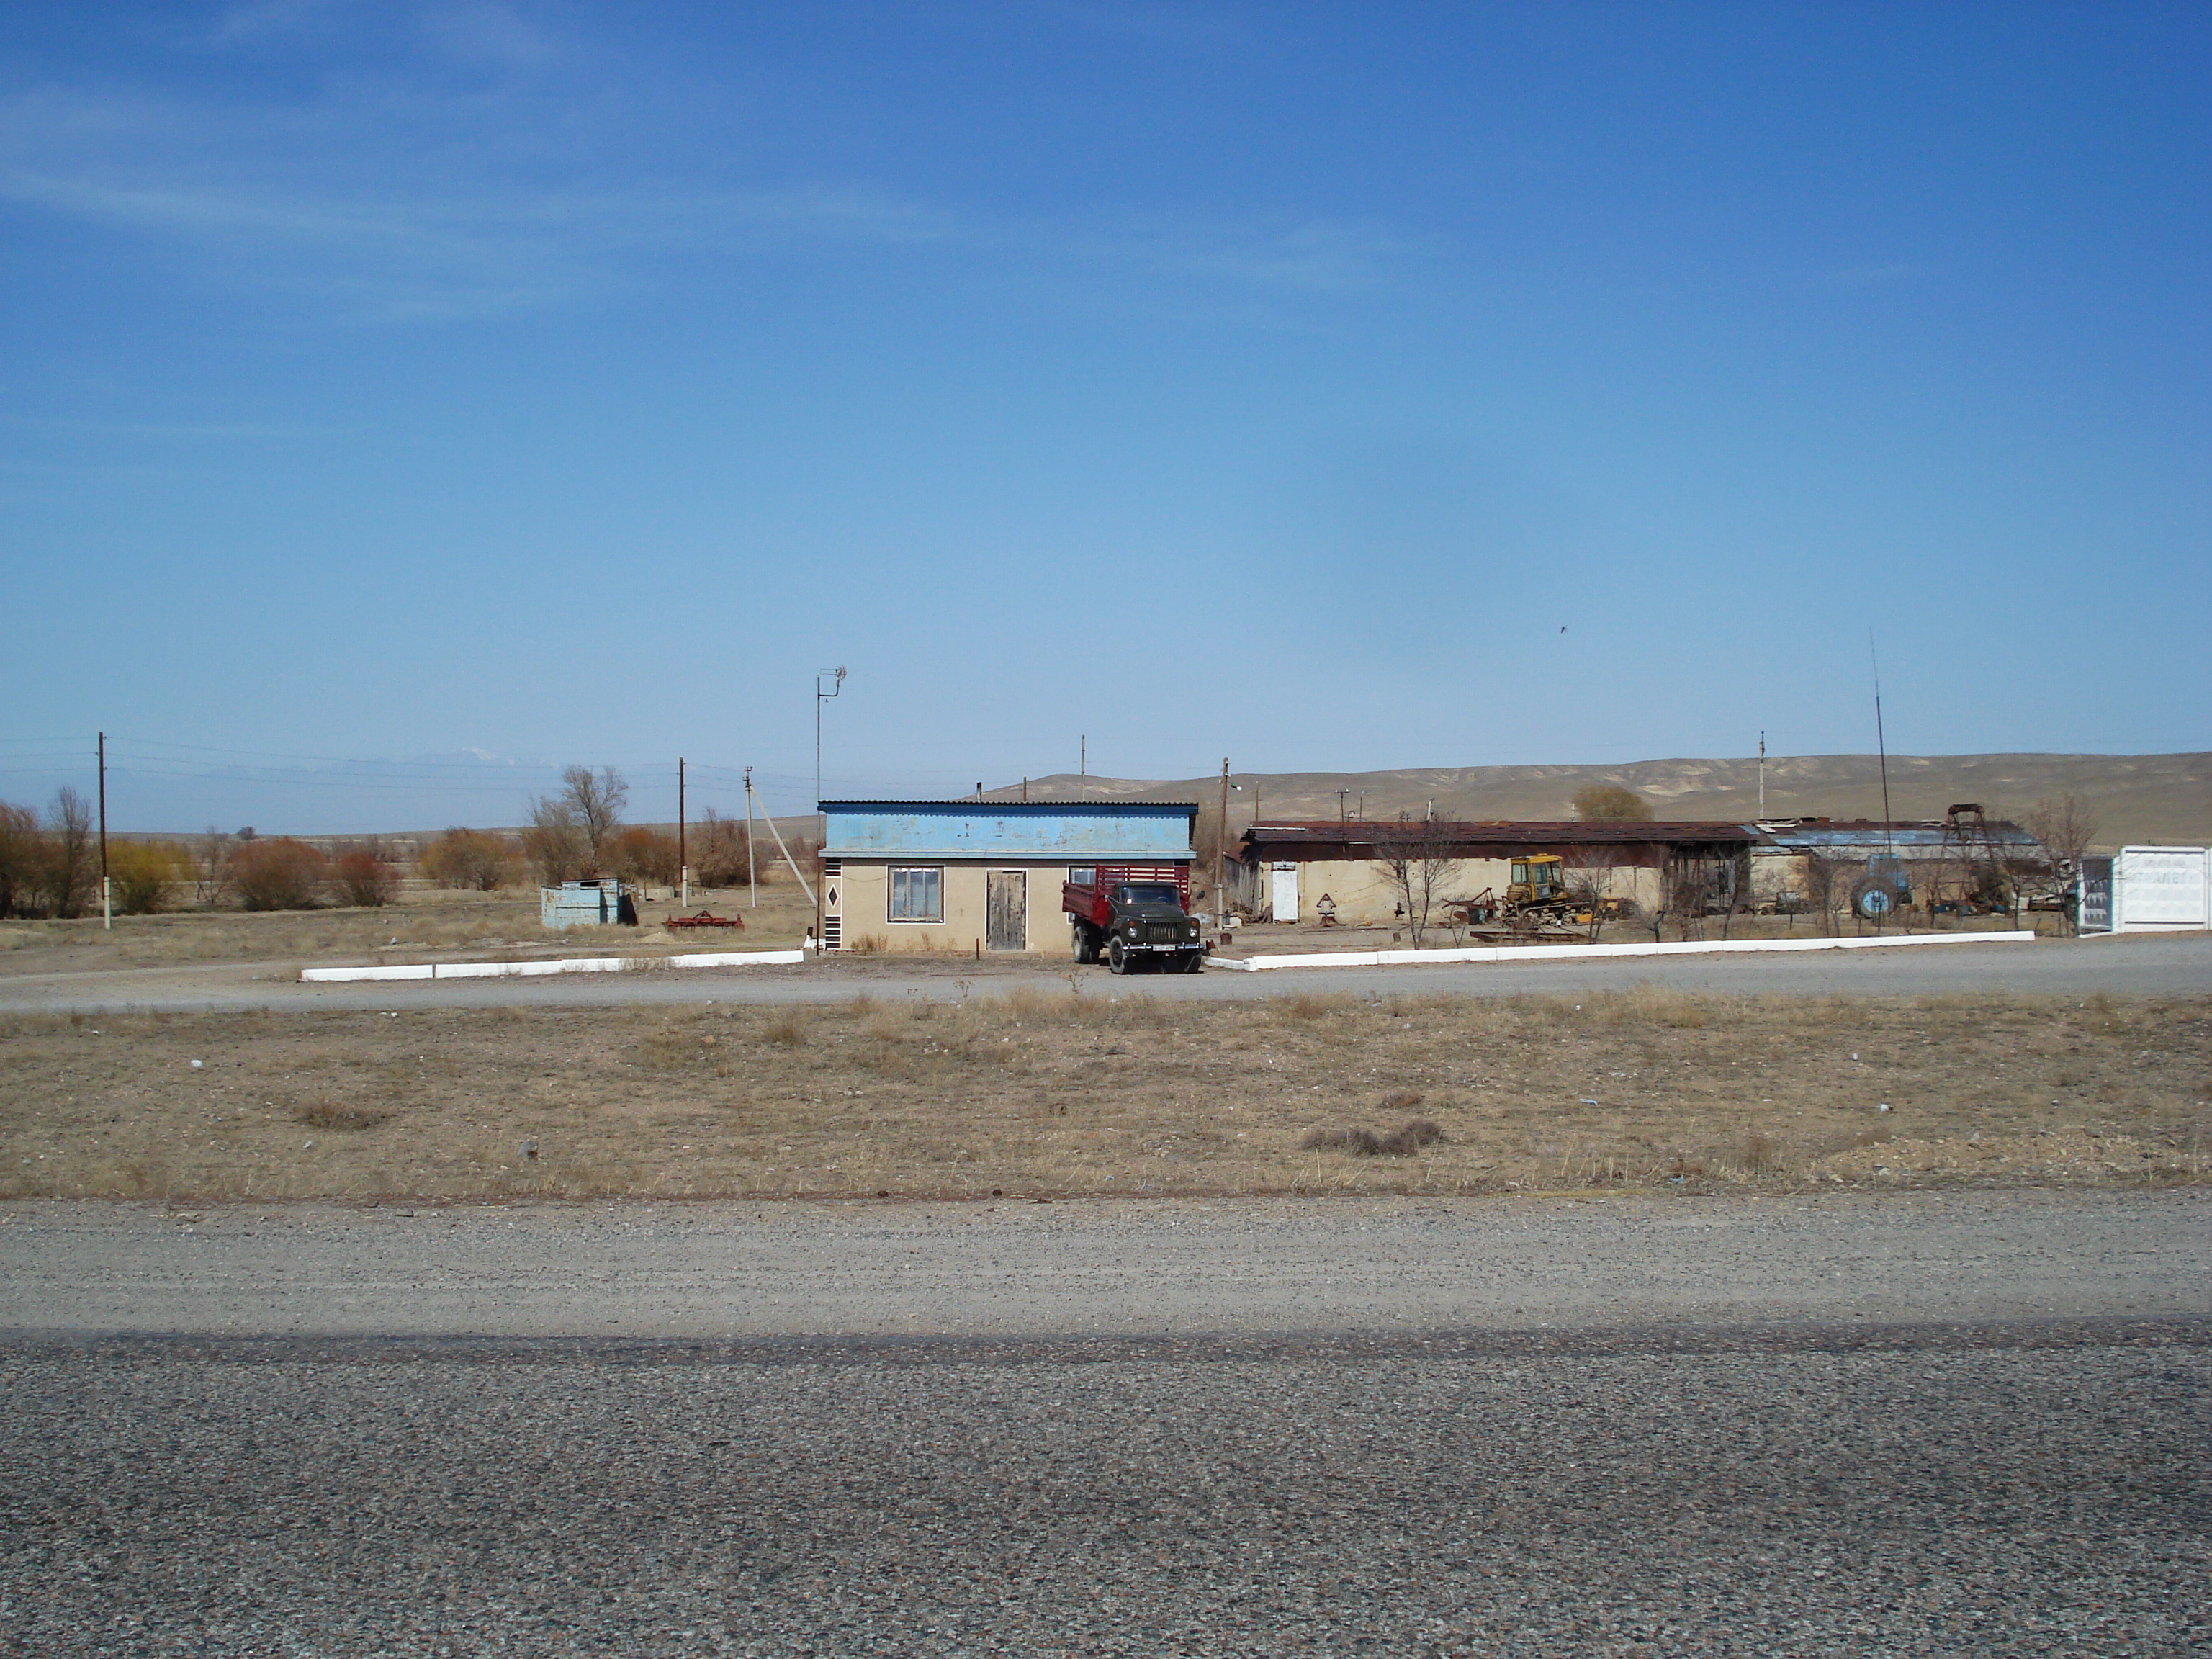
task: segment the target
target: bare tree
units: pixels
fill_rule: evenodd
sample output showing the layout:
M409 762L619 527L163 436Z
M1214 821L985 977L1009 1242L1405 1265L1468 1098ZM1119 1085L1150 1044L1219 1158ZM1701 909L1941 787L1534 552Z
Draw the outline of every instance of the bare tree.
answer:
M222 900L231 884L232 860L236 846L232 834L210 826L193 850L195 889L194 903L202 909L212 909Z
M1832 937L1836 933L1835 914L1838 895L1844 887L1842 862L1823 853L1808 853L1801 860L1806 897L1818 916L1826 934Z
M1567 893L1572 903L1584 910L1589 917L1588 939L1594 944L1599 939L1603 923L1608 872L1601 866L1587 866L1576 868L1567 878Z
M2053 873L2065 891L2065 912L2069 930L2079 933L2079 877L2082 861L2100 828L2083 801L2070 792L2060 797L2039 800L2023 815L2022 826L2039 842L2051 860Z
M618 772L611 767L602 768L596 775L586 767L572 766L563 772L565 798L572 806L586 841L590 860L595 869L599 864L607 842L621 824L621 815L627 800L627 785Z
M588 767L571 766L562 775L563 789L558 795L533 798L530 808L530 827L525 833L526 843L544 880L554 883L578 878L592 879L601 874L607 844L620 824L622 810L627 800L627 787L619 772L609 766L594 774Z
M1448 889L1458 881L1461 872L1455 824L1431 817L1417 820L1402 816L1398 822L1380 826L1374 836L1375 866L1397 895L1413 945L1419 948L1432 916L1443 902Z
M92 806L76 789L66 786L58 790L48 811L43 886L49 915L72 918L81 914L92 889L95 866Z
M0 802L0 917L30 914L34 908L44 855L43 839L35 810Z
M528 826L521 832L526 851L537 867L541 882L552 886L585 876L587 853L583 835L572 805L562 797L540 797L531 800Z

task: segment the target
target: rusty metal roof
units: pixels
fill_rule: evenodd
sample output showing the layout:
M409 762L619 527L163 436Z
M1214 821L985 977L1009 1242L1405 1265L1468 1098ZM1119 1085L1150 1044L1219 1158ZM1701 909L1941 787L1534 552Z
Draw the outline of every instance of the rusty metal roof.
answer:
M1585 845L1749 846L1762 839L1757 830L1743 823L1721 821L1571 820L1565 821L1438 821L1437 827L1448 832L1455 842L1469 846ZM1371 847L1376 838L1402 832L1410 826L1402 820L1297 820L1260 823L1245 830L1241 840L1255 848L1298 845Z

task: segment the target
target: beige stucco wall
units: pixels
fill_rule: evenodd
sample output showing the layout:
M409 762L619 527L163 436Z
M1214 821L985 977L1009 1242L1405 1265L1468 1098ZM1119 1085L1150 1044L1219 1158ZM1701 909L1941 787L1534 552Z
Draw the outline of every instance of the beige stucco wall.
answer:
M1394 908L1401 901L1395 888L1371 860L1304 861L1297 869L1299 919L1303 923L1315 921L1319 900L1325 892L1334 900L1338 921L1348 924L1389 924L1394 919ZM1474 898L1487 889L1502 895L1510 880L1510 859L1468 859L1458 861L1456 872L1441 888L1446 901ZM1604 866L1601 892L1607 896L1627 898L1647 908L1656 908L1661 897L1660 872L1637 866ZM1259 872L1259 896L1266 902L1273 878L1272 864L1262 864Z
M1059 905L1069 866L1000 861L993 863L914 860L914 865L943 869L943 921L937 923L893 921L888 916L890 862L864 862L848 859L839 877L824 878L824 914L840 915L844 948L970 953L987 939L988 872L996 870L1021 870L1027 875L1027 951L1063 950L1068 944L1068 923ZM837 888L839 902L834 912L827 902L830 888Z

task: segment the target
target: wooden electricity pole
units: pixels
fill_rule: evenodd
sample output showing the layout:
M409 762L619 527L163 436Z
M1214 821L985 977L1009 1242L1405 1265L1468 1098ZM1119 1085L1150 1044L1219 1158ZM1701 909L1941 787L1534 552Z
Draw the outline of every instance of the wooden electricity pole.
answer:
M686 797L686 772L684 757L679 756L678 795L679 888L680 893L679 908L689 908L689 872L687 851Z

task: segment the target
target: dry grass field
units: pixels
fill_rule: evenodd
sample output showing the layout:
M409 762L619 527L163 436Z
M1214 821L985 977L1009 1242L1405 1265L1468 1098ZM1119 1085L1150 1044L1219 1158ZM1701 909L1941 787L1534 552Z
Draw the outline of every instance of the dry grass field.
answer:
M0 921L0 974L13 975L228 963L305 963L325 960L514 959L547 955L644 954L695 950L788 947L798 943L812 919L811 907L793 884L763 887L758 909L746 909L743 890L695 894L691 910L709 906L717 915L742 917L744 929L671 932L658 925L679 908L668 901L651 901L641 906L642 927L560 931L542 927L537 891L453 892L410 882L401 902L379 908L252 913L234 910L193 911L117 918L110 931L98 919Z
M825 1006L0 1018L0 1195L220 1200L781 1195L931 1196L1802 1188L1811 1183L2166 1183L2203 1180L2212 1129L2212 1000L1711 999L1653 992L1512 1000L1291 995L1256 1003L1167 1003L1133 989L1050 990L949 1004L853 1002Z

